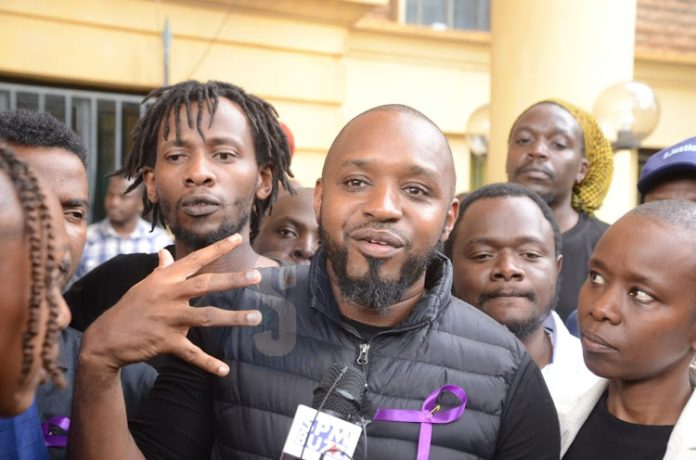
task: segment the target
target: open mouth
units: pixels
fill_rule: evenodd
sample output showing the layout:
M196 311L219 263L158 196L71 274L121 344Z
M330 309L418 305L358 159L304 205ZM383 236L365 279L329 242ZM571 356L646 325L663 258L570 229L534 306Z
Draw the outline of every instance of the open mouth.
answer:
M352 232L350 236L357 244L358 249L366 256L376 258L383 258L388 257L399 251L405 245L403 241L398 235L386 230L379 230L368 228L363 228Z

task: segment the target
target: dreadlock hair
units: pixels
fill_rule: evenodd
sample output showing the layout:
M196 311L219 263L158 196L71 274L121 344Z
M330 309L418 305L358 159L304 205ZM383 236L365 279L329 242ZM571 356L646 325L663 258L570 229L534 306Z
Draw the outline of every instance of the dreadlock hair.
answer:
M6 147L0 144L0 169L7 175L15 189L16 194L24 213L24 232L29 242L30 271L31 285L27 326L23 338L23 357L20 379L25 380L33 364L34 348L34 339L38 333L40 308L43 302L47 302L49 309L49 316L41 353L42 365L56 386L64 389L65 383L62 371L56 365L55 358L51 356L51 351L56 344L60 330L58 325L59 305L56 296L55 282L57 284L55 273L58 269L53 227L49 210L46 201L46 197L39 186L37 179L25 163Z
M174 134L179 141L181 132L180 107L184 106L186 111L186 123L189 128L194 128L193 111L193 104L197 104L198 109L195 126L202 139L206 139L201 125L204 107L209 115L210 121L207 128L212 126L220 97L224 97L237 104L245 114L249 122L256 152L256 161L259 166L270 164L272 168L272 192L266 199L254 199L250 220L250 236L252 240L257 235L262 217L276 199L280 187L294 192L288 178L293 176L290 170L291 155L289 149L287 138L279 123L276 110L272 105L258 97L247 93L241 87L218 81L210 81L203 83L194 80L190 80L173 85L161 87L150 92L141 104L152 103L133 129L133 146L126 163L121 171L125 173L127 178L136 178L128 191L133 189L144 181L144 167L153 168L156 162L158 137L162 127L162 138L168 139L171 129L168 121L171 114L174 113ZM166 224L158 203L151 203L146 194L143 198L145 214L152 213L153 226L159 223Z

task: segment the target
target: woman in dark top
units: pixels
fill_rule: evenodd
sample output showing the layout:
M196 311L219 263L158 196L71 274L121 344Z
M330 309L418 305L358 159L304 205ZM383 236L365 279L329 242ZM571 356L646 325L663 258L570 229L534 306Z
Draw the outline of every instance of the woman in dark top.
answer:
M616 222L598 242L589 263L589 275L580 292L578 317L585 362L590 370L604 379L589 391L574 400L559 404L558 410L561 424L563 459L676 459L683 460L696 459L696 370L693 366L696 353L696 254L696 204L684 201L661 201L640 206Z

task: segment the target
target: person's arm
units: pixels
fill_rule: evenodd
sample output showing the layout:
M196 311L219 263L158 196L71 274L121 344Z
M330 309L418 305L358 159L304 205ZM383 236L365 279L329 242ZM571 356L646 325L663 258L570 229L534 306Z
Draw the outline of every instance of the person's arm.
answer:
M560 456L560 431L558 418L556 410L541 373L537 365L527 356L527 362L520 369L510 388L503 410L500 428L494 460L558 460Z
M202 296L207 293L242 287L258 283L260 277L256 269L246 273L227 274L197 273L204 266L238 246L242 239L236 235L195 252L175 262L166 250L160 251L160 265L152 274L129 290L119 302L100 317L85 332L80 353L69 442L69 456L74 459L134 459L143 457L128 430L124 400L119 374L122 367L130 363L144 361L160 354L171 354L210 373L223 376L229 372L228 365L206 353L186 338L190 327L257 325L261 319L259 311L231 311L208 307L191 307L188 302L190 298Z

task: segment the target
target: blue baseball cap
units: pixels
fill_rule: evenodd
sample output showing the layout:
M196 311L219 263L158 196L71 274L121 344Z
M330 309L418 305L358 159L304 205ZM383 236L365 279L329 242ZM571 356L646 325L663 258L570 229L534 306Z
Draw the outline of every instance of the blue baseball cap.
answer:
M637 185L639 192L644 195L662 178L669 173L678 172L692 172L696 178L696 137L692 137L679 143L664 149L654 154L649 158L644 167Z

